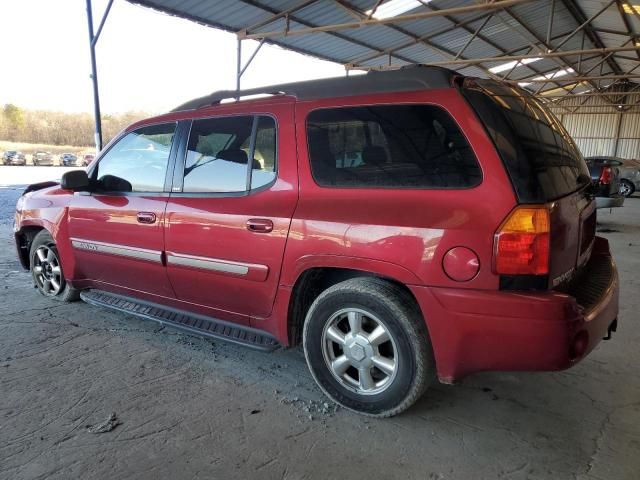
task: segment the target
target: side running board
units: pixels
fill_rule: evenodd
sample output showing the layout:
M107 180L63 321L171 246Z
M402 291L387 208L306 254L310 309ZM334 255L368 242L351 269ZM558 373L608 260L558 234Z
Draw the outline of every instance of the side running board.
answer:
M98 290L83 290L80 295L83 301L92 305L109 308L150 320L194 334L227 341L260 350L269 351L276 349L280 346L276 339L262 331L212 318L186 312L133 298Z

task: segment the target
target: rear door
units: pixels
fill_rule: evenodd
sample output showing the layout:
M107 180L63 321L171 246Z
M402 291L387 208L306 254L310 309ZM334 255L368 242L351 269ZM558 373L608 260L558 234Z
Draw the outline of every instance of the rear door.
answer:
M98 164L89 173L95 187L93 193L75 192L69 208L69 234L77 261L78 276L98 282L165 297L174 297L163 263L165 209L168 197L169 168L176 127L176 122L142 127L125 135L101 156Z
M267 317L271 312L276 293L287 236L297 200L297 172L294 136L293 103L288 102L239 113L221 113L214 117L194 119L188 139L175 164L178 175L167 208L167 229L165 239L168 275L178 299L214 310L205 312L221 318L247 324L250 317Z

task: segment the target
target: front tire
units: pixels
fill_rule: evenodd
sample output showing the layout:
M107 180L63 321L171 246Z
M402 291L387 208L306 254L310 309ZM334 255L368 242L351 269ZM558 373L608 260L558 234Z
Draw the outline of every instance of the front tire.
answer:
M389 282L374 278L354 278L335 285L324 291L311 305L304 324L303 341L305 356L311 373L322 390L333 400L346 408L365 415L377 417L390 417L407 409L421 396L435 375L435 364L427 330L421 314L412 297L401 288Z
M71 287L65 279L56 245L49 232L45 230L41 230L33 239L30 250L30 268L35 286L42 295L63 302L70 302L79 300L80 296L80 291Z

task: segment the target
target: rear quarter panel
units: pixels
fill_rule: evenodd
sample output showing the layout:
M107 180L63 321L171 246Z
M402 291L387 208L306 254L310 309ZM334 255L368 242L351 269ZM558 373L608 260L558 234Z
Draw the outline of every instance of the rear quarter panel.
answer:
M462 288L498 288L498 277L492 273L493 233L516 203L512 187L493 145L473 112L456 89L449 89L301 102L296 105L296 129L298 152L300 191L299 202L292 223L284 261L282 284L291 287L302 272L308 268L334 265L368 271L390 277L407 284L439 286L456 286ZM321 108L375 104L395 104L400 103L433 104L449 112L466 136L475 153L483 173L483 180L479 186L467 189L392 189L319 187L312 178L307 149L306 118L310 111ZM480 261L479 273L471 280L464 282L453 281L444 272L442 266L443 257L448 250L457 246L464 246L476 252Z

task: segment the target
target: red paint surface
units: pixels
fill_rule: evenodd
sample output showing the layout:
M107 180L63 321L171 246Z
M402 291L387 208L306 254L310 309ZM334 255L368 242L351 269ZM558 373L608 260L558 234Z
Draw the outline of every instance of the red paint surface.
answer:
M453 247L443 256L443 268L445 272L451 279L460 282L470 281L479 272L480 264L478 257L471 249L464 247Z
M27 195L17 216L19 227L40 226L49 230L57 241L66 277L77 287L97 287L263 329L289 345L287 326L292 288L307 269L321 267L345 268L368 272L405 284L416 297L430 332L440 378L448 382L480 370L552 370L570 367L569 344L580 330L588 331L590 342L587 352L595 346L617 314L617 281L592 313L586 317L572 297L554 292L532 293L498 291L499 277L492 272L494 233L517 202L499 156L477 118L456 89L451 89L299 102L285 96L210 107L191 112L172 113L132 125L128 131L146 124L218 115L270 113L278 120L278 179L272 187L249 196L220 198L167 196L161 197L78 195L53 187ZM484 180L475 188L457 190L414 190L321 188L313 181L308 160L305 118L315 108L373 103L421 103L438 105L450 112L465 134L480 163ZM194 268L158 265L71 250L71 236L252 265L245 277ZM551 280L576 266L581 217L594 206L579 196L569 196L551 204ZM274 224L271 232L257 232L246 229L249 219L269 219ZM138 224L135 215L140 211L155 213L157 222L150 225ZM599 243L597 255L609 255L608 246Z

